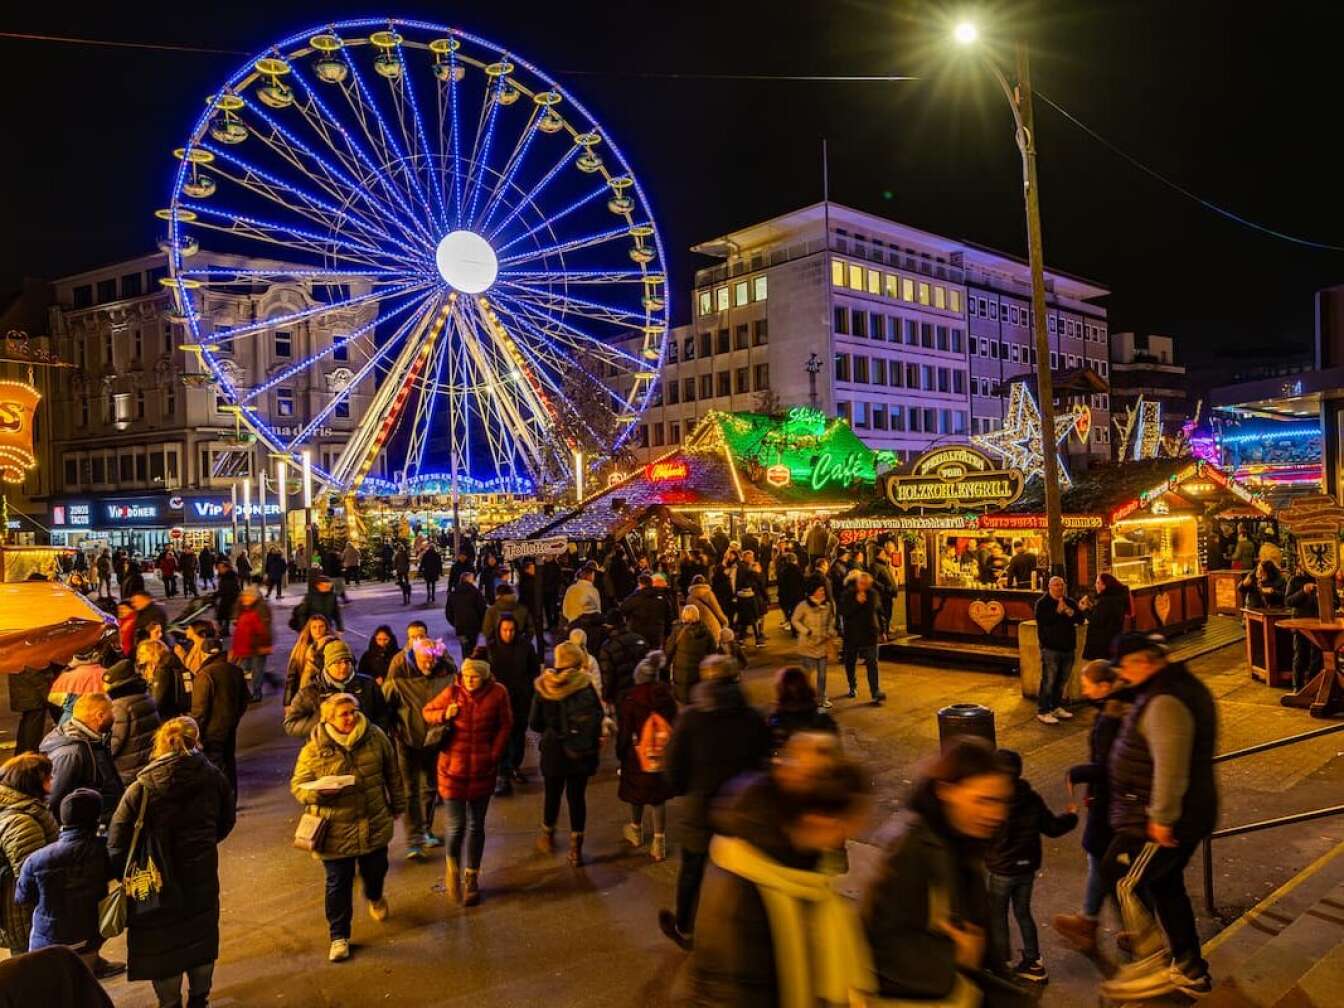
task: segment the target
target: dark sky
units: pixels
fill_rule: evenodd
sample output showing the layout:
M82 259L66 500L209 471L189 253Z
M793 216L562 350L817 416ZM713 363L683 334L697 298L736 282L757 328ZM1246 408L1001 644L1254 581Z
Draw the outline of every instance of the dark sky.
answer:
M820 138L830 140L832 196L837 200L928 229L1020 254L1024 251L1020 172L1007 105L987 76L941 44L946 7L889 0L641 3L569 1L453 4L399 0L387 12L439 21L457 11L460 26L498 42L553 73L617 136L652 201L671 256L677 315L685 316L694 242L820 198ZM1344 14L1336 5L1286 3L1241 14L1236 3L1136 2L997 5L992 20L1024 26L1033 40L1035 86L1128 152L1204 197L1284 232L1344 245L1338 164L1330 154L1338 127L1338 45ZM167 201L173 148L181 142L207 94L241 61L239 56L102 48L0 39L0 222L0 290L13 288L21 276L57 276L150 248L158 231L150 212ZM1305 249L1222 219L1143 175L1038 103L1038 136L1047 262L1111 286L1112 327L1175 334L1188 358L1245 348L1275 354L1310 346L1313 290L1344 278L1344 253ZM334 18L380 13L372 4L292 2L257 4L29 4L0 18L0 29L256 51L275 39ZM807 83L669 78L673 74L917 74L909 83Z

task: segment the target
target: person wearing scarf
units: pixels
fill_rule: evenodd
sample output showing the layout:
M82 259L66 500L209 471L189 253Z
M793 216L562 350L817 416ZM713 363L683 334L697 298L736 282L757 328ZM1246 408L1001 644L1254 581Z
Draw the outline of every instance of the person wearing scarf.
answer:
M703 886L690 969L692 1005L776 1005L782 1008L814 1008L851 1005L851 999L874 989L872 968L856 912L832 886L834 857L863 825L869 811L869 781L858 766L841 755L834 736L802 732L792 737L768 772L739 776L715 802L711 818L716 834L710 844L710 867Z

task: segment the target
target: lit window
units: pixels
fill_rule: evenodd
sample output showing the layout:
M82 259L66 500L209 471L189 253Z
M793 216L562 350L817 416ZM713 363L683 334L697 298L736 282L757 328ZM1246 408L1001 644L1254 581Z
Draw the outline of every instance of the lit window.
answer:
M699 314L702 316L712 313L712 299L710 291L703 291L699 293Z
M740 281L734 285L733 294L733 300L734 306L740 307L748 304L748 283L745 281Z
M908 277L901 277L901 300L908 302L914 302L914 281Z
M871 294L881 294L881 275L878 271L870 269L866 271L867 292Z
M962 311L961 300L961 292L956 289L948 289L948 304L951 311L958 313Z
M753 299L758 302L766 300L768 295L768 284L766 275L761 275L754 278L753 283Z
M840 287L845 287L846 265L842 260L836 259L832 261L832 280L833 286Z
M716 309L721 312L729 310L729 294L727 286L716 288L715 297L716 295Z
M288 331L276 331L274 335L274 340L275 356L287 358L292 356L292 334Z
M869 418L868 405L864 402L856 402L853 406L853 425L857 428L864 429L868 429L870 425Z
M883 275L884 286L883 292L887 297L895 299L899 297L899 275L887 273Z
M284 388L276 390L276 403L277 415L281 417L293 417L295 412L295 404L294 393L292 389Z
M834 372L835 380L847 382L850 380L850 355L845 353L838 353L834 355Z
M930 303L931 292L929 283L921 281L918 285L918 302L922 305L928 306Z
M864 289L864 272L862 267L853 264L849 264L848 271L848 284L851 289L862 292Z
M1010 360L1015 363L1019 362L1019 347L1015 344L1010 347Z
M933 289L934 301L934 307L941 309L946 309L946 291L944 287L940 285L935 285Z

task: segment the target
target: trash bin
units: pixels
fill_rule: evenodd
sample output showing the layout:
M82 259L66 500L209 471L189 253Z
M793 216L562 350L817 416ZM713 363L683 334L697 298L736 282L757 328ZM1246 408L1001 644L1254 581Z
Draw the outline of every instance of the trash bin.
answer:
M958 703L940 709L937 713L941 749L946 749L952 740L959 736L974 736L984 739L997 748L993 711L979 704L967 703Z

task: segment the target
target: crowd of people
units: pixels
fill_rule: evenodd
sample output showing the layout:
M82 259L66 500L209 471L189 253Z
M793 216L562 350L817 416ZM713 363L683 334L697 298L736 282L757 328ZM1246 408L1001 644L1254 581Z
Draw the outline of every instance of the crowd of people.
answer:
M881 833L882 863L859 907L837 896L830 881L845 868L845 842L867 830L872 790L864 769L844 752L827 685L828 662L838 653L854 698L858 661L865 662L870 700L881 703L876 648L891 631L895 546L881 543L851 554L818 522L804 536L731 540L720 530L678 557L565 556L511 565L466 540L447 571L443 616L457 640L459 661L425 618L377 628L358 657L344 634L341 600L361 565L329 575L319 558L289 624L298 636L281 669L267 669L275 637L263 584L225 559L214 565L216 619L189 618L179 635L133 572L115 646L78 655L45 689L35 742L0 768L0 885L0 933L13 952L69 945L93 974L151 981L161 1005L206 1005L219 948L218 845L235 825L238 724L268 684L282 693L282 730L300 743L289 787L302 813L293 843L323 864L330 962L350 958L356 878L373 923L391 914L386 881L394 843L408 861L426 861L441 848L446 898L468 909L480 905L490 807L527 781L531 733L540 785L536 850L583 869L589 783L605 760L618 767L623 840L656 862L677 855L676 889L656 924L690 959L683 993L688 1004L1020 1004L1026 987L1047 980L1031 901L1045 836L1062 836L1078 824L1074 787L1085 787L1087 880L1079 912L1055 916L1055 929L1080 950L1095 951L1103 906L1113 901L1124 923L1120 948L1134 959L1102 988L1117 1001L1210 989L1181 872L1217 813L1211 758L1217 716L1207 690L1152 637L1123 632L1129 593L1108 574L1079 602L1054 578L1036 606L1042 645L1041 721L1068 716L1058 692L1072 665L1076 625L1086 621L1084 694L1099 707L1084 761L1069 771L1070 804L1056 815L1028 782L1020 755L965 738L947 747L919 773L900 820ZM128 917L128 964L105 960L99 903L152 850L175 898ZM772 582L795 658L774 673L774 701L764 710L749 704L741 679L764 635ZM407 582L412 552L422 573L429 543L376 552L379 578ZM1009 911L1019 932L1021 956L1013 963ZM425 603L439 601L427 578Z

